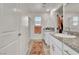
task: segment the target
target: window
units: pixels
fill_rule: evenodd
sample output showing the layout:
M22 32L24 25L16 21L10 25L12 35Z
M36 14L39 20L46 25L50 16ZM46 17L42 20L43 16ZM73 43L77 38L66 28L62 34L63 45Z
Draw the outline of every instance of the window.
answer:
M76 26L77 26L79 21L79 17L78 16L74 16L76 17L73 17L73 25Z
M36 16L35 19L35 26L41 26L41 16Z

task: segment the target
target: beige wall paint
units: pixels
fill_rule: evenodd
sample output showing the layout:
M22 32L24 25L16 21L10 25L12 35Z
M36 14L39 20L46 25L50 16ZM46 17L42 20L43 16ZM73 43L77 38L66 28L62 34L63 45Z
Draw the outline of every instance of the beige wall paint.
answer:
M64 30L72 31L75 32L79 32L79 23L77 26L73 26L72 24L73 22L72 21L72 17L75 16L79 16L79 14L77 13L66 13L68 12L64 13ZM70 30L68 30L69 27Z

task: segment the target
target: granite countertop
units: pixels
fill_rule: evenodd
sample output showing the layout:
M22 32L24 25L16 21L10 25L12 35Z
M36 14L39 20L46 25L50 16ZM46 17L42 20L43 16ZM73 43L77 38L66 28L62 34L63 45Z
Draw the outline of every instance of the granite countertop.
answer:
M78 53L79 53L79 34L75 34L76 38L70 39L72 38L63 38L55 36L53 35L55 34L50 34L53 36L57 39L65 44L74 50Z

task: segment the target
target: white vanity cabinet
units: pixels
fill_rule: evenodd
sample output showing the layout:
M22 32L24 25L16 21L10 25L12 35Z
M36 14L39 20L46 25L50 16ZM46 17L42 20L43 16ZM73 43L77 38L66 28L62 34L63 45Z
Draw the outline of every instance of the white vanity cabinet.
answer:
M50 47L50 54L57 55L74 55L79 54L79 53L78 53L74 50L72 49L68 46L54 37L54 36L49 33L45 33L45 38L44 38L46 43L48 44L46 45L51 45L49 46L53 48L51 49Z
M50 54L53 55L62 55L62 48L61 50L62 46L62 43L58 42L57 39L52 36L47 32L46 31L44 38L45 41L47 45L50 45ZM60 44L60 45L59 46L59 44Z

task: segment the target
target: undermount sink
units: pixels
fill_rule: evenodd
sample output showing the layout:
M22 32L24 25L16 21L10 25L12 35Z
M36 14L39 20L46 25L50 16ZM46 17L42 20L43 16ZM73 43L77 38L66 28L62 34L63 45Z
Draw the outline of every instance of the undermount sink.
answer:
M58 37L65 38L77 38L75 37L77 36L68 34L58 33L53 34Z

